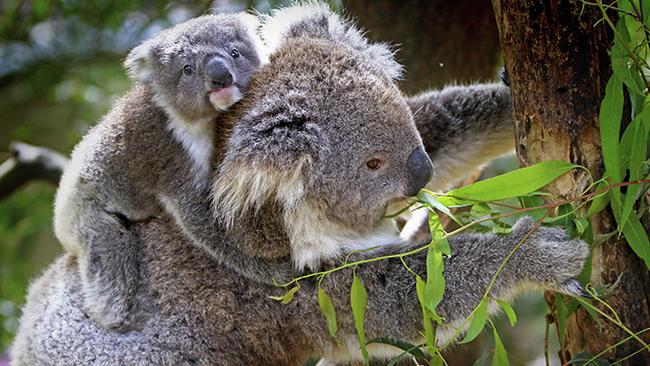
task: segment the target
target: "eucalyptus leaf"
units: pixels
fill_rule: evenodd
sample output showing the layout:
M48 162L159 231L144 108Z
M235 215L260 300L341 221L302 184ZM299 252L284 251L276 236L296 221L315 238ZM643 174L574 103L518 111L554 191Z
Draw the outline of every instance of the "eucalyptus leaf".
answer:
M643 260L647 268L650 269L650 241L647 232L635 214L629 215L628 221L623 230L623 234L629 245L635 253L638 256Z
M517 322L517 317L515 311L512 307L511 305L504 301L499 299L496 300L501 309L503 310L507 317L511 326L515 326Z
M436 313L436 308L442 300L445 288L445 280L443 274L444 268L442 251L437 246L433 246L428 249L426 260L427 268L427 278L424 289L424 293L425 305L431 312Z
M367 305L367 292L361 280L354 273L354 275L351 287L350 300L357 336L362 354L366 365L369 363L369 357L366 344L364 322Z
M337 324L335 309L331 298L323 289L319 287L318 290L318 300L320 311L324 315L328 329L329 334L338 342L336 335L338 329Z
M425 298L424 293L425 283L420 276L416 276L416 290L419 302L420 302L423 318L423 326L424 330L425 342L429 350L429 353L433 354L435 345L435 337L433 325L431 321L431 316L426 306Z
M509 366L508 354L502 342L496 329L493 326L493 333L495 345L494 354L492 360L492 366Z
M293 300L295 294L300 288L299 286L295 286L289 290L282 296L270 296L268 297L274 300L279 301L283 304L287 304Z
M464 338L460 343L462 344L471 342L473 340L478 336L483 329L486 323L487 319L487 313L488 307L487 300L485 297L479 304L476 309L472 316L472 319L470 325Z
M550 160L527 167L519 169L488 179L471 184L448 192L448 196L439 197L438 201L447 207L454 206L465 205L477 202L482 202L497 201L513 197L525 195L535 191L545 186L577 166L563 161L555 160Z

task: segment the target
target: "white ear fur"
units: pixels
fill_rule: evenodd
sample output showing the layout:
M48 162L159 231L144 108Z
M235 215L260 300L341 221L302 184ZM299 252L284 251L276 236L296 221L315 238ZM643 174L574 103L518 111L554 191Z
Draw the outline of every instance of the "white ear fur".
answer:
M145 83L151 82L152 78L153 70L152 70L149 57L152 45L151 41L146 41L131 50L124 61L123 65L129 76L134 80Z
M333 12L325 3L307 3L307 4L283 8L276 10L270 15L263 16L263 22L261 33L268 47L270 54L276 50L289 38L306 37L324 38L343 43L366 54L369 60L377 65L391 79L395 80L401 78L403 67L395 60L393 50L385 43L369 43L362 31L351 22Z
M259 16L260 15L256 15L242 12L237 14L237 15L244 26L247 29L249 37L253 42L261 62L261 64L265 64L269 62L268 61L269 49L263 41L260 35L261 22Z

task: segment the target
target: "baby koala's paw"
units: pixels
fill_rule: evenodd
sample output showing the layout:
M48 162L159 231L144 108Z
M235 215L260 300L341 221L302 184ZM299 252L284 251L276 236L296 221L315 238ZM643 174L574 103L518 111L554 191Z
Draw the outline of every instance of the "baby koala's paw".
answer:
M522 247L527 257L523 265L530 267L525 269L529 277L529 281L546 289L574 296L585 296L586 292L583 286L576 279L582 270L590 251L588 244L578 239L570 239L562 228L541 226L535 229L538 221L529 217L523 217L513 228L513 234L521 238L529 232L534 229Z

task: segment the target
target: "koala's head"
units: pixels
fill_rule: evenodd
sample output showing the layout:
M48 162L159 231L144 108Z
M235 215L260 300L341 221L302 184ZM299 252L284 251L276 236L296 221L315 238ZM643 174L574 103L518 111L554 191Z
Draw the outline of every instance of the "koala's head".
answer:
M258 18L249 14L231 14L207 15L186 21L160 33L133 49L126 58L124 65L132 78L150 86L154 94L156 102L172 116L186 122L209 119L240 100L250 81L251 74L259 66L262 55L261 41L257 34Z
M263 29L263 35L277 37L277 44L268 64L260 68L253 78L250 90L228 144L228 148L213 190L218 215L229 224L271 202L283 207L285 228L289 235L293 259L297 268L309 267L314 268L323 260L335 257L344 249L371 247L395 242L397 233L392 222L384 218L386 205L392 200L414 195L431 179L432 165L425 151L406 102L392 80L400 69L387 46L368 43L356 29L323 6L312 5L290 8L275 14Z

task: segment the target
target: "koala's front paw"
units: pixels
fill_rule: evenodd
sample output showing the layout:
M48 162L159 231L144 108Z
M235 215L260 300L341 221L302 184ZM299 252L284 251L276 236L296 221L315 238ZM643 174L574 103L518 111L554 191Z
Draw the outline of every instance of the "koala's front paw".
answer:
M584 288L576 279L583 267L589 254L589 246L583 241L575 239L571 240L562 228L541 226L535 229L537 223L535 219L528 217L523 217L513 228L513 235L522 238L529 232L534 229L522 247L527 258L522 263L529 268L524 269L528 276L528 280L547 289L574 296L585 296Z

